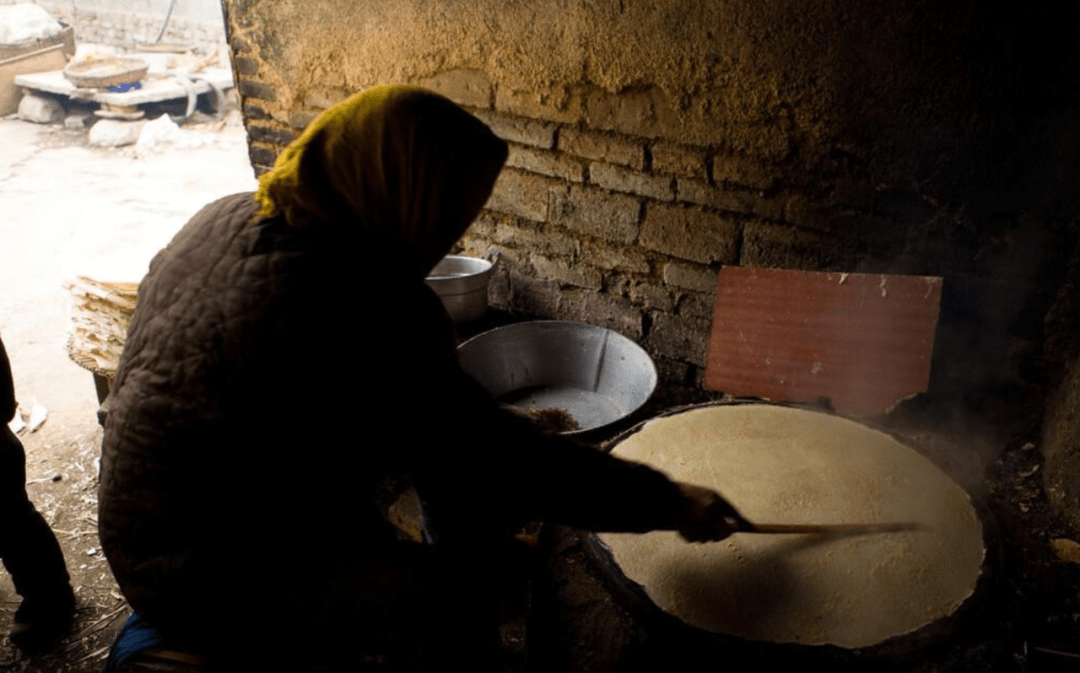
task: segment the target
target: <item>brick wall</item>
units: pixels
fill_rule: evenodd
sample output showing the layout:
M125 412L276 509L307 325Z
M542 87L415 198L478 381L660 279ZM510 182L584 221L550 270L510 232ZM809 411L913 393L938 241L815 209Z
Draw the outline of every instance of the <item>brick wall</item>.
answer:
M1029 28L1004 15L988 18L958 12L959 0L927 13L915 2L900 3L882 23L842 20L862 13L859 3L836 0L794 16L783 3L565 2L550 0L499 9L484 0L461 3L453 16L417 0L367 3L362 12L343 0L252 2L228 0L228 26L255 170L263 173L313 117L357 90L388 82L415 83L441 92L473 112L511 144L510 157L486 209L461 243L466 254L502 256L491 301L520 314L606 324L647 346L668 378L696 384L705 358L717 270L725 264L804 269L944 275L946 282L934 386L962 396L984 385L1030 386L1046 363L1042 317L1050 308L1076 235L1076 200L1066 186L1077 147L1071 141L1047 153L1055 139L1074 137L1069 117L1047 92L1067 90L1027 76L1063 54L1017 48ZM1012 188L1019 165L1038 168L1051 186L1040 194ZM979 36L1014 29L1011 53L982 47ZM1015 99L1040 102L1022 110Z
M572 113L499 96L495 85L482 73L458 69L418 82L455 100L475 114L511 145L508 160L484 211L460 243L464 254L487 257L496 252L502 260L493 282L491 301L497 307L540 317L585 321L610 327L643 344L671 376L694 381L704 366L715 295L716 273L722 264L816 268L832 260L821 244L827 233L788 221L788 192L770 193L769 169L712 148L635 135L634 123L595 129L586 121L592 111L586 106ZM260 79L260 64L242 37L234 35L232 42L251 143L250 156L258 174L269 170L276 156L316 114L353 93L346 89L324 89L304 97L302 105L283 116L268 111L278 98L273 85ZM621 104L620 114L629 121L649 115L646 101L636 97ZM794 209L794 219L807 220L803 211Z
M163 23L163 15L145 13L95 9L91 10L81 10L73 16L78 41L106 44L128 48L132 48L138 43L153 43L160 33ZM200 22L175 17L170 20L161 42L188 46L202 53L213 53L225 40L224 23Z

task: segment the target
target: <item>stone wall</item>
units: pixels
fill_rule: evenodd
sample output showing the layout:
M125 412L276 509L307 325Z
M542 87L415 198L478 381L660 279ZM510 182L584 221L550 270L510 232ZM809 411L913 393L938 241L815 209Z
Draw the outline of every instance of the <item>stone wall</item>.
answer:
M315 115L356 91L381 83L417 83L443 93L475 113L511 144L511 157L486 210L462 242L467 254L500 253L503 264L492 295L494 303L528 315L585 320L613 327L646 345L667 376L696 385L705 358L717 270L723 263L804 269L943 275L946 281L931 393L993 415L1016 399L1026 403L1059 382L1065 350L1048 350L1048 315L1077 310L1058 296L1077 235L1076 181L1080 148L1076 7L1032 10L1018 1L987 8L974 0L855 2L580 0L425 2L421 0L372 0L360 6L346 0L226 0L226 12L255 169L262 172Z
M225 41L224 17L220 0L175 0L167 26L165 22L172 0L37 0L36 4L47 10L56 18L74 26L77 41L110 45L130 49L138 43L153 43L161 35L161 42L185 45L201 53L215 53ZM18 4L27 0L0 0L0 5Z

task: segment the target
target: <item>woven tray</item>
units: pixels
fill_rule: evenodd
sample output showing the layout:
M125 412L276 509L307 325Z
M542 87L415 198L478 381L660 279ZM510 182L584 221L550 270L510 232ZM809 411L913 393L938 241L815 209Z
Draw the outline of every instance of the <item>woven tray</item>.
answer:
M65 77L79 88L102 88L140 81L145 77L149 69L149 65L141 59L126 57L102 57L70 64L64 70Z

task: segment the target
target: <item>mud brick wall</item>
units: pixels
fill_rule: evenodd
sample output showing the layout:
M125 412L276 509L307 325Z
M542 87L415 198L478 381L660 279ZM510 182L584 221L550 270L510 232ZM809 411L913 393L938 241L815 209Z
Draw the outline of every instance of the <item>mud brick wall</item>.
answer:
M723 264L943 275L947 278L941 342L949 360L936 387L965 395L981 386L1037 384L1046 363L1044 323L1075 241L1075 200L1066 184L1075 173L1076 129L1067 112L1076 104L1075 10L1024 12L985 9L964 1L882 3L871 12L860 2L835 0L795 11L785 3L730 0L721 3L551 0L505 6L493 0L431 5L418 0L365 2L361 8L345 0L228 2L226 11L256 171L263 172L313 116L357 90L388 82L416 83L440 91L477 114L512 144L509 163L485 212L462 243L467 254L500 253L504 262L492 300L521 313L604 323L637 339L692 382L704 362L716 270Z
M461 243L466 254L502 256L492 302L524 315L581 320L608 325L644 344L659 361L664 377L697 385L705 358L717 270L726 264L802 269L942 275L946 280L930 398L964 405L987 417L1022 416L1037 426L1046 392L1057 390L1080 353L1080 300L1076 300L1080 159L1080 42L1077 6L1032 8L1018 0L988 5L974 0L789 3L772 0L573 0L424 2L420 0L262 0L225 0L226 16L255 170L263 173L312 118L352 93L380 83L414 83L438 90L479 116L512 145L509 162L486 209Z
M785 221L787 195L766 196L767 168L737 163L714 148L643 135L639 129L653 113L654 95L621 101L597 92L588 105L618 106L621 119L591 127L586 120L592 110L560 111L523 100L502 100L490 79L478 71L457 69L413 81L453 98L491 126L495 133L510 143L510 156L486 208L461 242L462 254L501 258L490 295L493 305L531 316L586 321L610 327L643 344L659 360L666 375L695 384L704 365L715 294L716 272L722 264L815 268L837 256L812 245L825 234L812 226L804 228ZM320 111L352 94L350 88L321 88L305 95L297 109L277 112L278 90L258 78L261 66L249 45L234 36L232 43L251 144L250 157L258 174L269 170L278 152Z
M154 42L161 31L172 0L80 0L76 3L69 0L37 0L33 3L41 6L57 18L75 27L76 41L111 45L126 48L134 48L137 43ZM166 29L160 41L188 46L201 53L216 53L225 40L224 17L220 0L176 0ZM16 4L27 0L0 0L0 5Z

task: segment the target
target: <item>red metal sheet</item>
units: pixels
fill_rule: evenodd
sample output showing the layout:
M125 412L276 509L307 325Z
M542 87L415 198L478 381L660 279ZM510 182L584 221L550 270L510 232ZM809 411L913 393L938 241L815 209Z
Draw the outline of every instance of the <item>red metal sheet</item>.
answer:
M721 269L704 385L735 395L760 397L777 401L814 402L827 396L836 411L861 415L880 414L901 400L927 389L942 288L941 277L816 272L729 266Z

